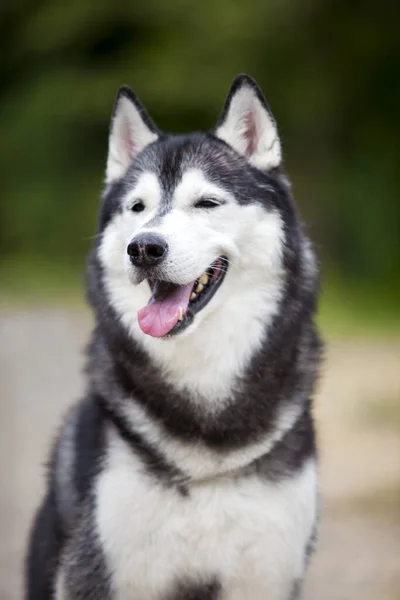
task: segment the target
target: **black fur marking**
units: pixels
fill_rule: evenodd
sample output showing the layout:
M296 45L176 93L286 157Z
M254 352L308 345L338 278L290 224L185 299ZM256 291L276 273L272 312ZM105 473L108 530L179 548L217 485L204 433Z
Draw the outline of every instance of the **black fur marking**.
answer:
M26 563L26 592L24 596L26 600L51 600L53 596L53 587L60 554L65 538L59 515L58 515L54 491L51 485L46 497L37 513L32 530Z
M91 498L87 503L79 523L72 536L63 555L62 568L67 597L76 600L107 600L112 599L110 583L110 576L105 561L100 542L97 537L93 521L93 515L94 509L93 502Z
M102 428L101 415L89 396L73 409L69 414L59 437L52 450L48 478L48 493L36 517L29 547L26 568L26 600L46 600L52 598L57 568L66 541L70 533L71 527L75 525L81 514L81 505L86 499L91 488L93 479L99 469L102 452ZM60 464L60 455L63 451L63 437L70 419L74 420L74 458L74 462L66 474L71 480L66 489L60 487L57 477L58 469L63 468ZM78 500L70 494L71 485L78 495Z
M259 458L250 465L247 470L250 472L256 472L270 480L275 481L279 481L292 475L301 468L304 463L316 454L315 436L309 407L307 407L294 425L283 437L280 441L276 443L269 453Z
M108 187L103 195L103 201L101 205L99 216L99 227L100 231L104 229L109 222L114 216L122 211L122 205L120 200L125 191L125 184L123 180L118 180L111 183Z
M169 464L160 452L149 444L144 438L130 427L123 417L119 415L115 409L111 409L105 400L99 396L97 399L98 404L105 418L114 425L122 438L132 449L134 453L139 455L149 472L156 476L156 480L160 481L169 487L175 487L183 497L188 495L188 489L185 483L186 478L182 472L174 465Z
M220 581L215 577L206 583L180 582L176 585L176 589L171 593L166 596L165 600L217 600L221 595L222 587Z
M94 396L88 396L80 405L75 434L76 458L74 473L74 481L81 504L85 501L94 479L101 467L101 458L104 452L104 418Z

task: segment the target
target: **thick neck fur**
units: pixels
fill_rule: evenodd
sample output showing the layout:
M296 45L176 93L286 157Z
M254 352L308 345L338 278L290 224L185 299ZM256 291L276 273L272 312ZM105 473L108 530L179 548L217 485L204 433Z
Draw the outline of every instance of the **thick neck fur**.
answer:
M192 401L189 394L165 380L164 374L143 348L129 335L109 303L102 282L101 267L94 252L89 263L89 285L91 300L96 299L95 308L98 325L93 335L93 341L89 350L89 372L94 390L118 410L125 411L127 404L132 403L140 412L141 418L149 419L167 435L187 443L201 442L211 449L228 451L261 441L275 428L283 412L293 410L293 422L308 403L314 386L320 350L320 344L312 321L315 310L315 273L307 273L301 260L290 263L290 256L286 267L292 271L280 302L278 314L273 318L253 355L248 358L248 364L239 375L229 397L219 404L218 410L205 410L201 403Z

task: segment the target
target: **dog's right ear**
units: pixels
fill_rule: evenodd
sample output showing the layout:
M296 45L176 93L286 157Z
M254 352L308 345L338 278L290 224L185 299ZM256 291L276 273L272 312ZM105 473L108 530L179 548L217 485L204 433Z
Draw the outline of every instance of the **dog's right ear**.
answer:
M127 86L122 86L118 92L114 108L110 129L108 154L106 170L106 183L109 183L122 177L136 156L148 145L156 140L159 136L159 132L151 120L145 109L131 89Z

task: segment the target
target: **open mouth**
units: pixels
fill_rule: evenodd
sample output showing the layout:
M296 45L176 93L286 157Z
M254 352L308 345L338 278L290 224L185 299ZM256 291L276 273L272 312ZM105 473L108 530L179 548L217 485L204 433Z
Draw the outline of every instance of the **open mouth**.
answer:
M228 260L224 255L215 260L202 275L193 282L186 285L181 285L159 280L149 280L152 295L147 305L138 311L138 323L143 332L154 337L164 337L180 333L190 325L195 315L207 305L212 298L224 279L228 266Z

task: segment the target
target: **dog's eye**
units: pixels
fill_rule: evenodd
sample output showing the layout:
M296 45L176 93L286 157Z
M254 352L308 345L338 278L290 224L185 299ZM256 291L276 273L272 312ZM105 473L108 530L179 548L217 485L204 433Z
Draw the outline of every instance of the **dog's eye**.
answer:
M143 202L139 200L140 201L134 202L136 203L132 205L130 209L132 212L136 212L137 213L142 212L145 208L145 206Z
M221 205L221 202L215 199L211 198L204 198L199 200L194 204L195 209L196 208L204 208L206 209L215 208Z

